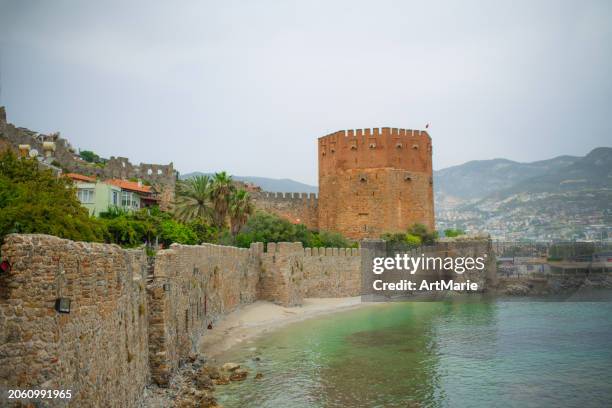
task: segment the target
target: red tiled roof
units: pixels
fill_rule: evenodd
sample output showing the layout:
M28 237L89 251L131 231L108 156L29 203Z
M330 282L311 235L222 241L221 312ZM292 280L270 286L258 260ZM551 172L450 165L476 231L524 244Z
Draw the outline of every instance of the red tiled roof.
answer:
M144 193L148 193L146 194L152 193L152 189L150 186L146 186L138 183L139 182L134 182L126 180L118 179L110 179L105 181L105 183L111 184L121 188L122 189L137 192Z
M68 173L64 175L64 176L71 179L75 181L90 182L96 182L96 179L92 177L87 176L75 173Z

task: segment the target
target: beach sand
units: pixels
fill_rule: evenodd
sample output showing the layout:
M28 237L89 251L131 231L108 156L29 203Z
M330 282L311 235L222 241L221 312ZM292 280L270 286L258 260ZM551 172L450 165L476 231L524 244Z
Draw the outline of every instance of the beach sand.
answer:
M212 330L208 330L201 340L198 348L199 352L210 358L214 357L243 341L248 340L274 329L290 323L333 312L363 306L361 296L345 298L305 298L302 306L294 307L285 307L266 301L259 301L239 308L224 317L214 325Z

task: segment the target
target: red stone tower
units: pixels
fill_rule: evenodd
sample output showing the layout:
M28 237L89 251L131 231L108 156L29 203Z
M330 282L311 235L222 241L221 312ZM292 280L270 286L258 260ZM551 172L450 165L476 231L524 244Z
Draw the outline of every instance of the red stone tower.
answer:
M373 129L341 130L318 139L319 178L319 230L338 231L349 238L377 237L386 232L401 232L414 223L421 223L433 231L434 219L432 165L432 143L427 131L390 128Z

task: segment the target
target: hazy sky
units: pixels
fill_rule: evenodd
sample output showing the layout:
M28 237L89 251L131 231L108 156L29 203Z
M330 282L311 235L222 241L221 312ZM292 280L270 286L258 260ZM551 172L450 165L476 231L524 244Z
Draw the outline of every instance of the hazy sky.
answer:
M317 177L316 138L335 130L384 126L422 129L430 121L434 148L434 168L438 169L471 160L503 157L526 162L566 154L583 155L594 147L612 144L612 1L445 1L247 1L111 2L0 0L0 104L6 105L10 122L43 132L59 131L76 147L93 150L103 156L123 155L135 162L166 163L173 161L180 172L226 170L234 174L290 178L316 185Z

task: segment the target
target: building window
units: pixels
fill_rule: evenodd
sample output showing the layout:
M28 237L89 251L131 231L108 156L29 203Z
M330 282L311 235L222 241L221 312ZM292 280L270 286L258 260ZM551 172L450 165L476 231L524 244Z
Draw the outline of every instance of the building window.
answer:
M94 190L92 189L78 189L77 192L77 196L80 202L83 203L93 203L94 201Z
M140 202L136 194L131 192L123 191L121 194L121 206L125 208L138 209L139 209Z
M127 192L125 191L123 192L122 193L121 206L124 207L129 208L133 206L133 196L131 192Z
M114 206L118 206L119 202L119 192L115 191L112 191L112 203Z

